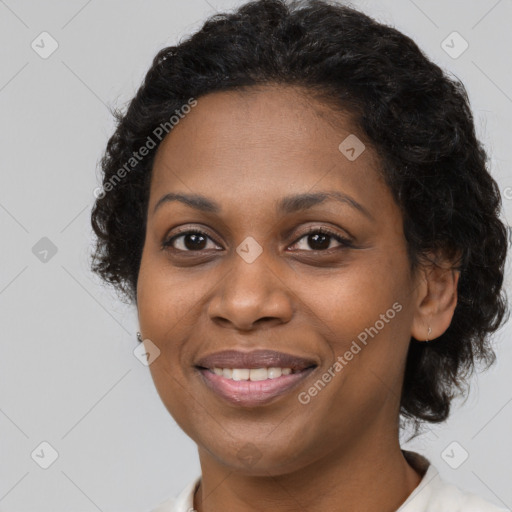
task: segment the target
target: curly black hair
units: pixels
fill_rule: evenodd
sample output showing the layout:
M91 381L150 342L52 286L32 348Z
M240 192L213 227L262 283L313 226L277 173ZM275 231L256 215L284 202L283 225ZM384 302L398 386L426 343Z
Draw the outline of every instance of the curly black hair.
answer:
M434 250L458 259L453 267L459 270L458 301L451 324L444 334L429 344L410 342L400 407L401 418L419 428L423 422L442 422L448 417L453 396L467 392L467 380L479 362L489 367L496 357L489 338L508 317L507 298L502 286L507 249L507 230L500 220L501 198L498 187L487 168L489 157L476 137L473 118L465 86L428 59L410 38L354 9L324 0L297 1L259 0L244 4L233 12L211 16L199 31L177 44L158 51L142 84L125 113L113 107L116 129L101 160L103 184L92 211L92 226L97 238L91 264L93 271L115 287L121 298L136 302L136 288L144 240L152 163L162 137L156 127L163 126L170 132L169 119L183 111L183 105L214 91L238 90L262 84L279 84L299 86L335 110L352 114L355 126L370 142L380 156L381 172L403 214L403 224L412 270ZM140 148L149 147L148 140L154 142L143 160L133 158Z

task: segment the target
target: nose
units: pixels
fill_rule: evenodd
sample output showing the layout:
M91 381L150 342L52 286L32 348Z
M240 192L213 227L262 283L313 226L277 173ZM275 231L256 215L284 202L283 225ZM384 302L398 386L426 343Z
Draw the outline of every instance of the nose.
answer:
M289 322L293 314L292 292L288 286L283 275L279 275L277 268L272 268L263 252L255 261L248 263L235 252L230 271L221 282L208 307L208 313L211 320L221 326L244 331L255 329L259 325L270 326L283 324Z

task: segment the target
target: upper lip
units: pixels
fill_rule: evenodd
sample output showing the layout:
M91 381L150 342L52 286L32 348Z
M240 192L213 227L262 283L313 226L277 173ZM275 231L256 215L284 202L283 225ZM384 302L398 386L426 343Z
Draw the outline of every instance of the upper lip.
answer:
M244 368L249 369L274 367L285 368L290 368L296 371L300 371L312 366L317 366L317 364L313 359L275 351L262 349L248 352L244 352L236 350L226 350L218 352L202 357L196 362L196 366L206 368Z

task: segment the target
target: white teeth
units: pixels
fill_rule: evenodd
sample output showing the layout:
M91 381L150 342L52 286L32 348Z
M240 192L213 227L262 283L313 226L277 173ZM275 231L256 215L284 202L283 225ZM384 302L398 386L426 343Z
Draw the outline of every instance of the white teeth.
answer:
M268 378L271 379L277 378L281 376L282 372L282 369L280 368L270 367L267 372L268 374Z
M250 371L249 380L254 381L259 381L266 380L268 377L268 373L266 369L267 368L260 368L258 369L251 369Z
M232 374L232 379L236 381L244 380L248 380L250 376L250 370L248 369L233 369Z
M274 379L279 377L282 375L288 375L292 373L292 368L284 368L272 367L268 368L246 369L217 368L216 367L210 370L217 375L222 376L225 378L237 381L261 381L269 379Z

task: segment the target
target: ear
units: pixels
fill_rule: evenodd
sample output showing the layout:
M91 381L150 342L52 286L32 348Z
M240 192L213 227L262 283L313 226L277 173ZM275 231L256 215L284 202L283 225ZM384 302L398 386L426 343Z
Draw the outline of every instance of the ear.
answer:
M452 320L457 301L457 288L460 272L454 265L453 261L448 261L436 258L429 263L422 265L417 274L415 311L410 335L418 341L432 340L442 335L448 328Z

